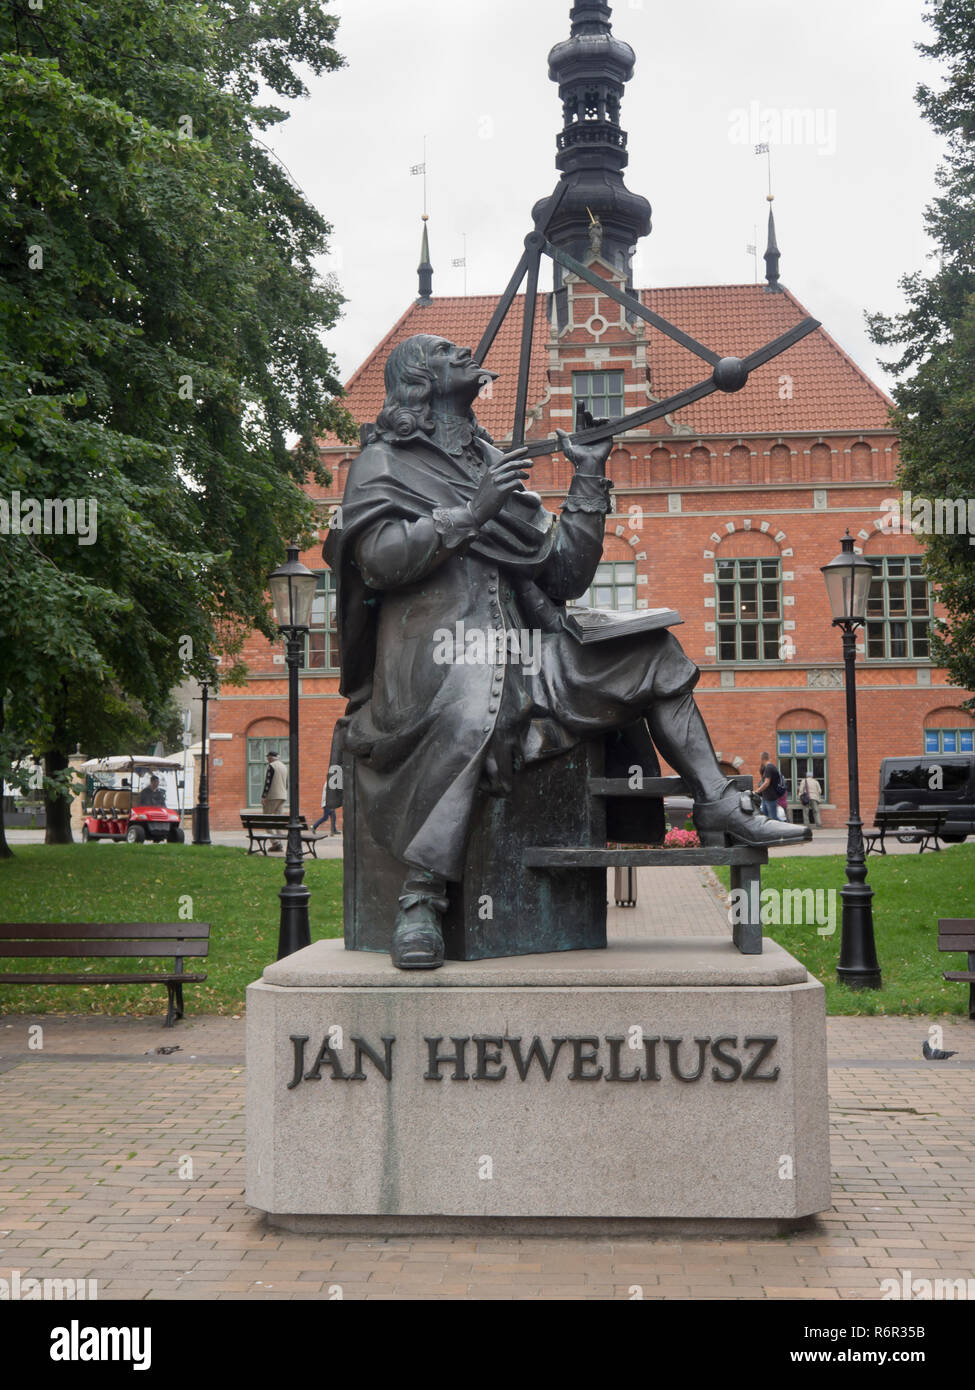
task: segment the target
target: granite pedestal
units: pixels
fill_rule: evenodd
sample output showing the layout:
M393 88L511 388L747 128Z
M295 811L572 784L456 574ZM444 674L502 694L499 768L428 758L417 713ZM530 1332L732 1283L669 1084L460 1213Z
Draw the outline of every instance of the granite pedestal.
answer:
M760 957L740 954L726 937L615 943L605 950L450 963L434 973L398 972L384 956L345 951L341 942L319 942L269 967L247 993L247 1200L275 1224L321 1232L596 1231L668 1228L734 1230L791 1226L830 1206L824 989L799 962L770 940Z

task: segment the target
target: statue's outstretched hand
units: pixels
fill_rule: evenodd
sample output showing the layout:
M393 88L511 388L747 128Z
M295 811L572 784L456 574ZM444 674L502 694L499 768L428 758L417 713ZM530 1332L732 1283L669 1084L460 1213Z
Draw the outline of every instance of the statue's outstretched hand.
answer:
M561 429L556 430L562 450L566 457L573 465L578 475L604 476L606 462L613 448L613 439L609 438L591 445L584 445L572 442L569 435Z
M476 493L468 505L476 522L480 525L497 515L502 509L509 495L523 487L522 480L529 476L530 463L523 458L526 450L522 448L502 457L486 469L480 480Z

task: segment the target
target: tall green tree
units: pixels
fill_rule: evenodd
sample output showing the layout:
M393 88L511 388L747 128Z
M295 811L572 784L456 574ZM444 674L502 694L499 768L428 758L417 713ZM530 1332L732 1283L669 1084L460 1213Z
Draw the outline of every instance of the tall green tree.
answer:
M66 761L79 743L91 754L155 736L165 721L169 693L184 675L210 676L212 647L232 652L255 625L270 634L263 579L280 561L287 537L308 531L312 511L301 487L309 475L327 481L314 440L329 431L351 441L354 429L324 336L340 314L342 295L314 269L331 230L269 151L261 135L286 117L273 99L307 96L301 69L320 74L343 65L333 43L338 21L313 0L56 0L8 0L0 13L0 189L0 686L7 716L0 744L0 778L25 751L43 760L50 840L69 839ZM27 502L75 508L75 532L57 534L55 511L39 531Z
M909 306L901 316L873 315L867 317L873 341L900 353L890 366L903 380L896 388L894 422L901 435L901 485L920 498L975 499L975 0L928 0L926 18L934 32L932 40L917 47L942 68L939 86L919 85L915 98L926 119L946 142L946 152L937 173L938 194L925 212L925 226L935 244L938 269L932 274L907 275L900 282ZM934 626L933 656L947 668L952 683L975 691L975 550L965 534L926 537L925 567L946 610L946 618Z

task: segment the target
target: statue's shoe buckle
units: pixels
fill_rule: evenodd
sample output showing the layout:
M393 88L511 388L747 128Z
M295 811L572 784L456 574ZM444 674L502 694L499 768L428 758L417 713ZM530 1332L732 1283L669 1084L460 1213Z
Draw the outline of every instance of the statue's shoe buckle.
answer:
M694 822L703 846L729 846L736 843L758 848L810 841L812 837L811 828L771 819L756 811L750 794L734 792L718 801L695 804L693 812Z

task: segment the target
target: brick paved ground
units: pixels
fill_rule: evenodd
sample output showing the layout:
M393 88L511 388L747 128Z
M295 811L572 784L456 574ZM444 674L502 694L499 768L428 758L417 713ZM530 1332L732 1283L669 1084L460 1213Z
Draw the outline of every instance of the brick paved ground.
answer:
M607 930L611 938L633 939L651 936L712 936L731 933L727 907L722 905L723 889L709 869L697 867L657 870L641 869L637 871L637 900L634 908L615 907L614 870L608 873L608 897Z
M43 1018L43 1051L28 1048L30 1018L0 1018L0 1277L96 1278L100 1298L328 1299L339 1290L344 1298L629 1298L638 1289L647 1298L875 1299L885 1278L975 1278L975 1023L945 1020L945 1046L959 1051L949 1063L925 1063L919 1055L927 1020L834 1018L829 1024L834 1207L811 1228L792 1237L765 1240L464 1238L360 1239L292 1235L268 1230L243 1201L243 1020L192 1017L172 1032L161 1031L158 1019ZM644 892L638 910L611 914L617 932L660 932L663 920L682 932L713 932L724 923L722 908L694 869L654 875L654 895ZM181 1049L168 1058L147 1053L173 1042Z

